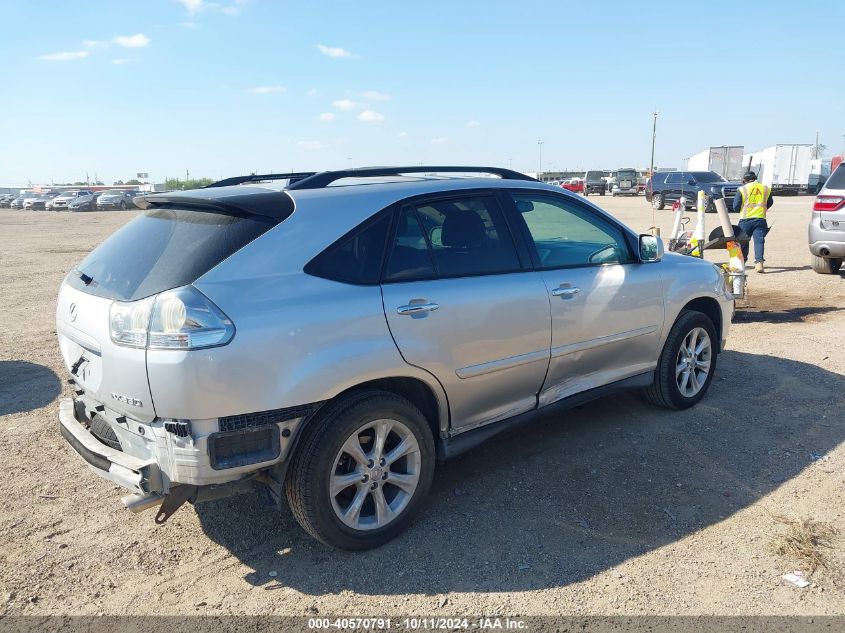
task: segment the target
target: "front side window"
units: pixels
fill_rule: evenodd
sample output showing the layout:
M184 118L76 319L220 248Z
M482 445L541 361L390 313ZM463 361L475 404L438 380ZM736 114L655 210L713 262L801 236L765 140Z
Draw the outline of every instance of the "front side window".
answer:
M555 268L627 263L631 261L630 252L621 231L606 221L585 209L567 200L530 194L512 194L515 205L526 226L534 245L541 268Z
M686 174L682 172L671 172L666 181L667 184L680 184L685 182L689 178Z
M427 202L416 205L406 205L400 212L397 229L385 276L389 280L438 277L451 277L512 272L520 269L519 259L501 210L493 197L481 196Z

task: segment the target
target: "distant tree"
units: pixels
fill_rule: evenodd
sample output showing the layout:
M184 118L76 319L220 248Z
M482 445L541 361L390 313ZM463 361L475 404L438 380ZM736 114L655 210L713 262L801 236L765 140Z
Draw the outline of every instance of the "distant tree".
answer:
M113 185L122 185L126 184L121 180L120 180L113 182Z
M165 181L165 188L168 190L181 190L201 188L212 183L214 179L208 178L194 178L186 180L181 180L177 178L167 178Z
M86 182L78 181L77 181L73 183L73 186L83 186L88 184Z
M96 180L93 184L96 186L104 186L104 182L100 180Z
M135 179L131 179L122 184L131 185L140 185L142 184L139 180Z

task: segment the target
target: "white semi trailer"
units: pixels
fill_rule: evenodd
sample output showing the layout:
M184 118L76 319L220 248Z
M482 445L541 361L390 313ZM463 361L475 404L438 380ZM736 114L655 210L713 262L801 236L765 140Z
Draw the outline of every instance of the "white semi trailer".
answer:
M772 192L782 194L815 193L820 177L821 161L814 160L814 146L810 144L777 144L755 152L748 153L743 156L743 165L745 170L749 169L757 174L758 180L771 188Z
M688 158L687 171L712 171L719 174L729 181L740 181L743 171L743 146L713 146Z

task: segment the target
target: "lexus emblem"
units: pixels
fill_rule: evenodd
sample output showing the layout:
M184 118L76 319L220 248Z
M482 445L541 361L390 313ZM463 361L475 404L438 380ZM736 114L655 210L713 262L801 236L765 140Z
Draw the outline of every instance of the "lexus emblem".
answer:
M78 311L77 304L74 302L70 304L69 309L69 314L71 322L75 321L77 317L78 313Z

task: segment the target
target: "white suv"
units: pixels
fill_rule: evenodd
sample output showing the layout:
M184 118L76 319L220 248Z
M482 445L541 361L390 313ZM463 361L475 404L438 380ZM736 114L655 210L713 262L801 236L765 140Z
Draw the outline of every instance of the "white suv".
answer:
M155 519L161 523L183 504L266 486L280 502L285 496L301 525L321 542L357 550L383 544L407 524L429 490L436 460L456 456L504 429L622 388L639 388L659 406L677 409L694 405L708 390L728 331L734 303L719 270L707 261L664 252L658 237L636 234L584 198L503 168L415 167L232 178L200 190L150 195L138 201L145 211L105 241L67 275L57 299L57 333L76 396L60 403L60 432L95 472L133 492L123 500L134 511L160 505ZM500 177L454 177L474 171ZM285 179L286 187L258 182Z
M822 274L835 274L840 270L845 254L845 162L832 173L816 197L808 229L808 236L812 267L815 272Z

